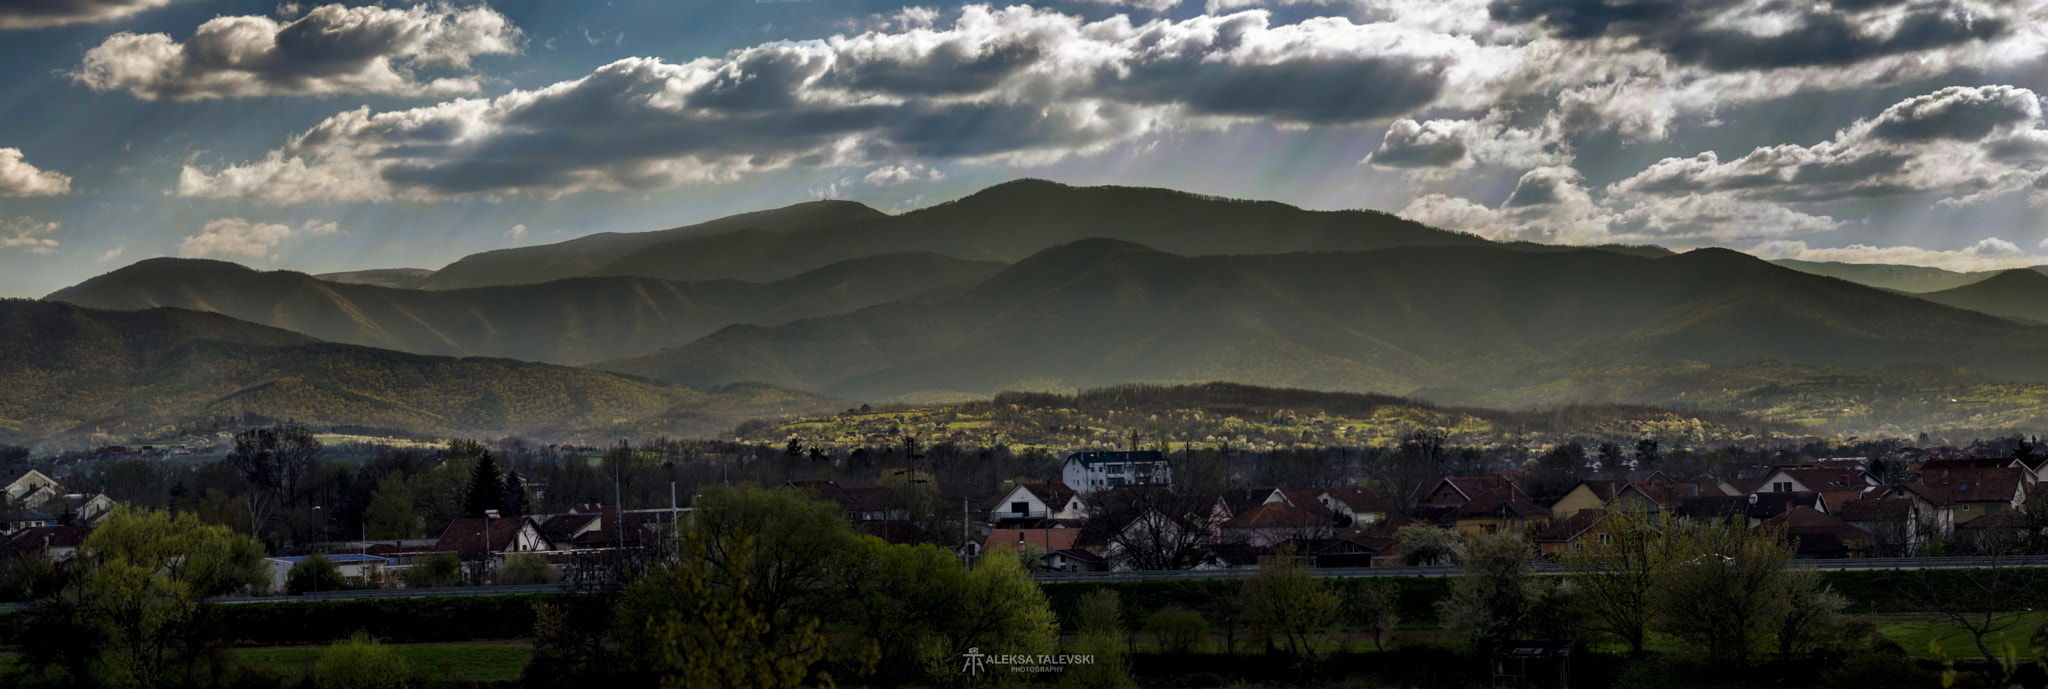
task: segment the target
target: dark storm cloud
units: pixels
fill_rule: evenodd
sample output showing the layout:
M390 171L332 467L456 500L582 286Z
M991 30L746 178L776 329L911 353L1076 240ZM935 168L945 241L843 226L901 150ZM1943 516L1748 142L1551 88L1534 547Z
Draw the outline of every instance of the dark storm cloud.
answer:
M0 3L0 29L27 29L49 27L77 23L109 21L170 4L177 0L9 0Z
M1106 78L1099 88L1104 93L1135 103L1178 103L1201 115L1256 116L1319 124L1337 124L1373 120L1411 112L1433 101L1444 87L1443 65L1427 60L1392 58L1362 59L1295 59L1277 63L1245 65L1191 60L1177 60L1136 66L1127 78Z
M1718 71L1846 65L1881 57L1998 38L2014 28L2003 19L1975 14L1970 7L1958 2L1937 2L1909 8L1895 27L1869 13L1875 9L1893 10L1904 3L1881 0L1827 3L1779 3L1768 6L1770 12L1791 18L1789 29L1767 36L1715 24L1730 12L1747 8L1740 0L1495 0L1488 9L1495 20L1508 23L1539 23L1564 38L1631 37L1682 62Z
M836 83L850 89L922 96L978 93L992 88L1019 71L1037 62L1044 56L1046 46L1026 36L990 46L977 53L970 47L958 42L945 43L922 55L841 49L833 74Z

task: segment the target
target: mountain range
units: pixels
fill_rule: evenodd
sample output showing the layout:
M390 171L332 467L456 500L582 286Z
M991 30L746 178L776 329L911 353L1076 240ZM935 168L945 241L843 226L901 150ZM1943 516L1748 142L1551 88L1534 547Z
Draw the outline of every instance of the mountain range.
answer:
M22 324L0 340L0 439L237 411L428 431L571 435L710 433L751 413L839 410L852 401L936 401L985 397L1004 390L1077 390L1120 384L1221 381L1312 390L1406 394L1462 404L1521 407L1588 401L1745 404L1774 379L1882 378L1887 367L1922 366L1975 380L2048 380L2048 276L2030 269L1983 275L1916 268L1761 260L1732 250L1554 246L1488 240L1366 211L1326 212L1153 189L1076 187L1027 179L898 216L839 200L806 203L657 232L595 235L563 243L475 254L440 270L392 269L310 275L194 259L149 259L5 310Z
M1565 380L1581 367L1625 362L1692 361L1714 364L1770 359L1821 365L1879 365L1924 361L2023 380L2048 379L2048 329L1776 266L1739 252L1709 248L1657 259L1598 250L1536 253L1493 247L1407 247L1374 251L1187 257L1115 240L1084 240L1033 255L950 299L897 303L775 326L734 326L679 348L591 364L596 368L702 386L749 379L857 399L915 399L983 396L1004 389L1085 389L1121 382L1182 382L1217 380L1309 389L1403 393L1426 388L1540 388L1546 380ZM1521 395L1520 404L1566 402L1579 390Z
M865 256L838 262L768 284L723 280L676 282L640 277L569 278L548 283L435 291L338 282L289 271L259 272L233 263L196 259L149 259L51 294L46 299L97 308L134 310L166 306L219 313L243 320L287 329L329 341L437 355L502 357L567 364L641 353L698 338L734 323L777 324L804 317L831 314L901 299L942 296L995 273L1003 264L956 259L925 252Z
M92 309L56 302L0 300L0 410L0 443L99 433L121 437L217 415L254 414L315 424L349 424L485 437L516 433L575 438L581 430L632 424L645 419L670 420L675 432L716 433L752 416L814 412L843 408L845 401L758 386L733 386L706 392L673 384L583 369L502 359L435 357L319 341L308 336L213 314L170 308L122 311Z

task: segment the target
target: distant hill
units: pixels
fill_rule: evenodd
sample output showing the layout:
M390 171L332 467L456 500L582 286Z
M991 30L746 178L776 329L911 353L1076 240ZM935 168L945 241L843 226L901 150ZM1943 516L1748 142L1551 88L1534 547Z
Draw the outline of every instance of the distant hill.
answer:
M403 289L420 289L423 284L436 271L425 269L405 268L377 269L318 274L313 277L330 282L338 283L371 285Z
M492 251L467 256L437 271L420 286L430 289L452 289L500 285L538 283L586 275L637 250L665 242L702 235L757 232L786 232L802 228L824 228L887 215L858 203L842 201L816 201L777 209L730 216L694 225L661 231L640 233L602 233L553 244ZM760 275L735 271L681 275L670 273L642 276L695 280L730 278L765 281L796 274L800 269L777 275ZM815 267L857 255L838 255L827 261L806 266ZM900 250L919 250L925 247L906 247Z
M1935 302L2032 323L2048 323L2048 276L2034 269L2014 269L2001 272L1981 281L1955 288L1919 295L1925 299Z
M99 431L116 436L217 414L253 413L318 425L348 424L484 437L517 433L537 437L577 437L578 430L667 417L691 422L663 427L663 433L714 434L743 418L842 409L845 401L786 391L770 396L757 387L713 395L672 384L582 369L501 359L429 357L319 341L296 333L242 322L220 315L165 308L136 311L106 311L53 302L0 300L0 442L21 442L53 435Z
M964 399L1006 390L1072 390L1122 383L1225 380L1256 385L1386 393L1445 387L1520 391L1509 406L1577 400L1584 391L1540 382L1567 379L1580 367L1684 360L1720 365L1768 358L1819 365L1881 365L1916 362L1969 367L1989 375L2030 380L2048 379L2048 330L1775 266L1741 253L1711 248L1656 259L1591 249L1538 253L1494 247L1407 247L1375 251L1185 257L1126 242L1093 238L1040 252L947 300L889 304L772 327L734 326L681 347L591 365L700 387L752 379L856 399Z
M332 341L424 354L507 357L555 363L576 363L651 351L689 341L735 323L777 324L798 318L843 312L884 302L944 296L995 273L1003 264L963 260L921 252L871 256L839 262L768 285L727 280L691 283L632 277L576 278L542 284L431 291L332 282L290 271L259 272L225 261L167 258L146 260L54 293L47 298L97 308L142 309L166 306L219 313Z
M1779 259L1770 263L1807 273L1832 277L1882 289L1912 293L1923 293L1951 289L1983 280L1995 274L1991 271L1975 272L1958 272L1929 267L1891 264L1857 264L1834 262L1816 262L1793 259Z

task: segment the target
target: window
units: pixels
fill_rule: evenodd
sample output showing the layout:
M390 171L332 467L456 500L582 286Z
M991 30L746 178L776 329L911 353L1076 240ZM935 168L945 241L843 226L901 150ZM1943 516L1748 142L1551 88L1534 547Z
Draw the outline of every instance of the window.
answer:
M1793 492L1793 483L1788 481L1782 482L1773 482L1773 492Z
M1024 501L1016 501L1011 504L1011 512L1018 514L1025 514L1029 512L1029 503Z
M1610 533L1601 533L1597 535L1599 543L1603 546L1611 545L1612 541Z

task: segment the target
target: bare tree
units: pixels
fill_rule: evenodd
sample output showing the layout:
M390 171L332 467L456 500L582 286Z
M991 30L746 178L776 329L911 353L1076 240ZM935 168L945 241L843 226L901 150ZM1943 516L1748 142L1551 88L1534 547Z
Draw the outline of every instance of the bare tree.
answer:
M1909 599L1922 609L1934 612L1971 635L1974 644L1987 661L1997 663L1999 658L1985 642L1986 637L2000 635L2027 619L2022 612L2044 603L2043 588L2048 582L2040 568L2018 566L2021 557L1993 549L1975 567L1937 570L1921 569L1917 571L1917 583L1908 595Z
M224 461L251 485L247 499L252 534L260 536L263 527L279 506L296 506L299 483L308 471L318 463L323 453L323 447L305 427L288 424L280 426L243 431L235 436L235 447Z
M1091 493L1084 501L1090 518L1086 528L1095 530L1108 541L1108 552L1113 568L1134 570L1166 570L1190 568L1202 562L1210 551L1213 497L1159 486L1123 486Z

